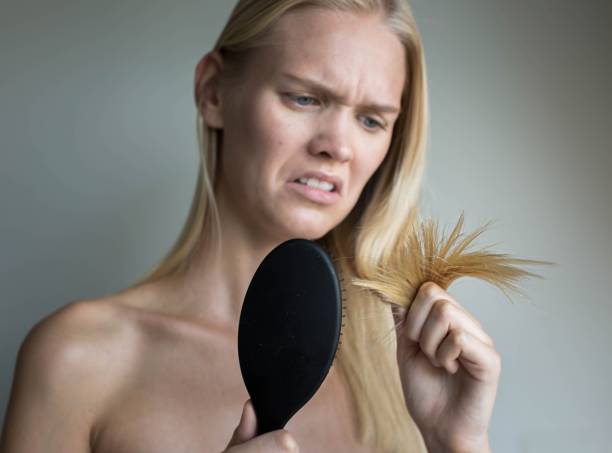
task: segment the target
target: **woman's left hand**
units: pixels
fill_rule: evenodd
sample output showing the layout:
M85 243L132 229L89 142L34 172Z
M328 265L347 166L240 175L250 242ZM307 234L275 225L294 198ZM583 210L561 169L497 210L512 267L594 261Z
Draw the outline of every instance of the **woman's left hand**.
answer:
M501 368L501 360L490 337L483 330L481 324L444 290L434 282L425 282L420 288L408 311L394 314L396 323L403 322L398 329L397 346L397 357L402 385L407 408L421 432L430 452L490 452L488 440L488 429L496 394Z

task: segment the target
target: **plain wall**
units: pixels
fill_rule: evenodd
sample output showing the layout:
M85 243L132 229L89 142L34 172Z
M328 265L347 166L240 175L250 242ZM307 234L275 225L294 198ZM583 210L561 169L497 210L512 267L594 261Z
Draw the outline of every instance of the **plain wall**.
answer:
M476 280L464 279L451 286L450 292L481 320L501 354L503 370L490 432L493 450L499 453L602 452L608 448L607 434L612 417L611 366L612 214L611 152L612 10L609 1L507 0L413 0L412 5L424 39L431 100L431 140L423 198L425 210L450 228L464 210L468 231L493 218L496 222L479 243L520 257L555 261L558 267L533 269L546 278L522 284L530 299L509 303L500 291ZM178 234L188 210L196 180L197 159L192 81L195 63L213 45L235 2L219 1L32 1L3 0L0 18L0 314L0 409L4 416L19 344L34 323L71 300L99 297L124 288L160 258Z

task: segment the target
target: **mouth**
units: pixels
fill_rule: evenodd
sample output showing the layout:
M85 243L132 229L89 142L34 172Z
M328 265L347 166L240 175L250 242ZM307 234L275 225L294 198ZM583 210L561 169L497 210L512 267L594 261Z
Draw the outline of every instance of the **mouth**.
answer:
M315 181L310 178L300 178L289 182L288 185L297 195L310 201L320 205L333 205L340 201L341 197L337 186L329 182L322 182L315 185Z
M302 185L307 186L311 188L320 190L329 193L339 193L337 185L332 182L315 178L300 177L294 180L293 182Z
M297 175L293 181L295 184L299 184L310 188L315 189L328 193L333 193L342 195L343 191L343 179L337 175L317 170L310 170Z

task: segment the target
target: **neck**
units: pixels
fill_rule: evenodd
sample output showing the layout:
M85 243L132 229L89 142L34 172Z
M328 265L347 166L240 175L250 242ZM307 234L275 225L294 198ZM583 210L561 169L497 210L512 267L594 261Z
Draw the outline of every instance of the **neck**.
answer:
M205 323L226 330L237 330L242 303L251 279L259 264L272 249L286 239L273 238L258 233L250 222L238 214L239 209L233 209L231 203L222 196L218 196L218 205L220 221L220 253L214 253L214 248L204 244L197 250L184 272L171 278L171 291L173 299L178 298L176 302L181 315L202 320Z

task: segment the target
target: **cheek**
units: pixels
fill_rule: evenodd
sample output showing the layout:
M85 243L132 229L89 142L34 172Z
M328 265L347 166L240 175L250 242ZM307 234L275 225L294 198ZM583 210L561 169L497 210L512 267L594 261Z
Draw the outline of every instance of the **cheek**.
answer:
M371 149L364 152L362 157L360 160L358 165L353 169L355 177L355 184L357 185L356 196L357 198L368 181L383 162L387 152L386 148L372 153Z
M300 136L299 126L291 121L291 116L286 113L281 105L275 100L273 95L267 94L257 99L250 105L246 106L241 114L244 118L242 136L243 147L250 150L251 156L259 159L261 165L265 167L279 164L290 155L296 144L296 138Z
M229 176L246 182L250 185L261 182L261 175L265 168L269 164L270 156L274 154L274 150L282 147L282 140L275 132L279 127L266 109L260 107L260 103L255 96L237 95L235 101L226 105L224 121L222 160L225 169Z

